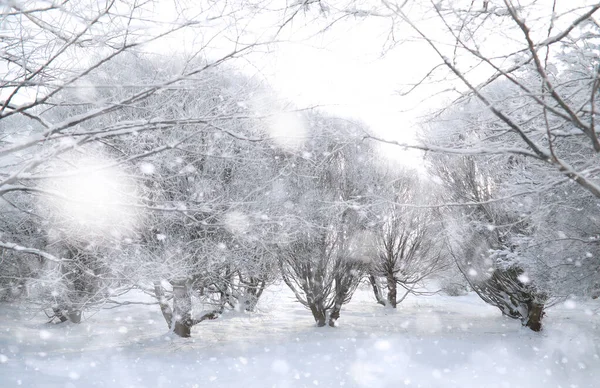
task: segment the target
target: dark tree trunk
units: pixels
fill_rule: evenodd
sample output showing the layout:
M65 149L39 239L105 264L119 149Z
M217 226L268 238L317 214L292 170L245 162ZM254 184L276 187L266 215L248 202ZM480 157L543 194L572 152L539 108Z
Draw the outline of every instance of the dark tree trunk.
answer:
M173 282L173 292L174 296L173 309L175 324L173 332L179 336L186 338L191 336L191 328L193 324L191 316L191 310L192 306L191 297L187 284L183 281L176 282Z
M532 330L537 332L541 331L542 327L542 323L541 322L544 314L544 306L545 305L533 302L530 302L528 308L529 306L528 313L528 319L526 325L528 327Z
M68 319L63 312L64 311L58 308L53 308L53 311L54 315L50 321L51 323L54 318L58 318L60 322L61 323L67 321Z
M191 337L191 326L186 325L186 324L176 320L175 324L175 328L174 326L173 332L180 337L184 338L188 338Z
M263 293L266 286L266 282L267 281L263 280L259 283L255 296L254 304L251 311L256 307L256 305L258 302Z
M331 327L335 327L335 324L336 322L338 318L339 320L341 308L341 304L336 303L333 308L329 317L329 326Z
M221 312L220 310L209 312L198 319L193 319L191 315L192 306L190 290L188 284L184 281L172 282L173 288L173 308L172 310L165 296L164 290L159 282L155 282L155 294L158 300L164 318L168 325L169 329L172 329L175 334L181 337L187 338L191 336L191 328L195 325L205 320L213 320L218 318Z
M82 311L77 309L69 308L70 309L57 308L53 308L54 317L59 319L60 323L64 322L69 321L73 323L77 323L77 324L81 322L81 317Z
M79 323L81 322L81 318L82 312L81 310L74 309L67 311L67 316L69 320L70 321L74 323Z
M372 286L372 287L377 303L386 306L386 300L383 296L380 286L380 285L377 281L374 275L370 274L372 275L369 275L369 280Z
M541 322L544 314L544 302L535 302L546 300L545 294L537 292L534 288L521 282L518 277L524 272L521 268L515 266L507 269L496 269L490 278L480 282L475 282L469 281L472 288L484 301L499 308L505 316L521 320L521 323L536 332L541 330L542 326ZM468 280L468 275L464 276Z
M326 312L322 305L315 303L309 305L309 307L312 313L318 327L322 327L326 325Z
M187 285L183 280L178 282L173 282L173 309L171 309L165 296L163 287L157 281L155 284L155 294L158 300L164 318L169 328L178 336L186 338L191 336L191 328L194 323L191 317L191 297Z
M164 290L160 282L155 282L154 287L155 295L158 300L160 308L163 316L170 330L172 323L173 317L173 313L171 308L166 298Z
M388 274L387 280L387 284L388 292L387 297L388 305L392 307L392 308L396 308L397 306L396 298L397 296L397 287L396 280L393 276L389 275Z
M246 288L246 298L244 302L245 306L245 311L252 312L255 308L264 290L266 283L264 280L260 280L256 278L251 277Z

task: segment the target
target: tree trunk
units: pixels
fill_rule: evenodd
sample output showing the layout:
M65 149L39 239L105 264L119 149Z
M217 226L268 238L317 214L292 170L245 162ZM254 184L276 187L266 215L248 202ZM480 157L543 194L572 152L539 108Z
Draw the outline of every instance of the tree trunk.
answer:
M187 338L191 336L191 328L196 322L191 317L191 297L188 286L185 281L176 281L172 282L173 288L173 310L169 305L164 293L164 289L159 282L155 282L154 287L156 296L158 300L164 318L168 325L169 329L172 329L175 334L181 337Z
M528 327L532 330L537 332L541 331L542 327L541 321L543 317L544 313L544 306L545 305L533 302L530 302L528 308L529 306L528 313L528 319L526 325Z
M264 280L260 280L256 278L251 277L246 288L246 297L244 303L245 307L245 311L249 312L253 312L264 290L266 282Z
M82 311L77 309L69 308L70 309L57 308L53 308L54 316L59 319L60 323L64 322L69 321L73 323L81 323L81 317Z
M265 280L261 280L259 284L255 297L255 306L258 302L258 301L262 295L266 286L266 282Z
M185 281L172 282L174 298L173 307L175 325L172 331L179 336L186 338L191 336L191 328L193 324L191 316L191 310L192 306L191 297L188 287Z
M191 337L191 327L179 321L175 321L175 328L174 326L173 333L174 333L180 337L184 338L188 338Z
M396 298L397 296L397 287L396 280L393 276L389 275L388 274L387 283L388 293L387 297L388 305L392 307L392 308L396 308L397 306Z
M385 298L384 298L381 290L381 286L377 280L373 274L369 275L369 280L372 286L372 287L377 303L386 306L386 302Z
M336 303L333 308L329 317L329 326L331 327L335 327L335 324L337 320L340 317L341 305L340 303Z
M324 308L318 304L314 303L309 305L309 307L311 311L316 322L317 327L322 327L326 325L326 312Z
M60 323L62 323L68 320L68 319L65 315L62 309L57 308L53 308L53 311L54 315L50 321L51 322L55 317L59 319Z
M160 308L163 316L170 330L171 329L173 317L173 313L171 308L169 305L167 300L165 296L164 289L160 283L155 281L154 286L155 295L158 300Z
M71 309L67 312L67 316L70 322L71 321L73 323L79 323L81 322L81 318L82 312L83 311L75 309Z

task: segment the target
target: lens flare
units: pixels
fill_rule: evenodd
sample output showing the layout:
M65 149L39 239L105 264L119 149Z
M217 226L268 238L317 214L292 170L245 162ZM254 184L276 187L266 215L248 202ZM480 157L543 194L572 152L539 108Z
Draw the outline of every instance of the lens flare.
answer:
M109 167L112 161L100 158L84 157L69 161L70 168L56 165L53 169L55 173L49 175L43 186L44 190L51 194L43 199L41 205L44 210L49 212L56 227L61 229L62 235L66 233L78 237L102 236L123 237L134 229L137 218L137 211L133 205L135 201L135 187L125 176L124 172L114 167Z

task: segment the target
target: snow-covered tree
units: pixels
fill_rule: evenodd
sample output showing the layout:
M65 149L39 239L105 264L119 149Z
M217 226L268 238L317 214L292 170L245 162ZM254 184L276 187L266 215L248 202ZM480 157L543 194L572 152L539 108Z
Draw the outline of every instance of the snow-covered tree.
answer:
M511 289L528 289L524 295L536 289L537 297L527 297L530 312L540 310L536 315L543 316L543 304L554 298L563 298L571 294L593 294L598 277L597 266L590 244L593 239L597 209L592 205L597 199L592 186L596 170L591 166L597 159L596 152L590 146L584 128L595 120L584 107L596 103L588 98L590 79L585 76L588 64L583 58L590 58L578 47L588 38L580 37L573 42L563 42L555 54L547 57L546 62L549 72L546 76L551 83L558 85L552 98L544 99L544 92L548 85L536 64L524 64L513 70L509 79L499 77L478 90L487 100L464 99L448 114L442 115L439 126L446 127L455 137L445 138L442 131L431 134L426 141L440 145L451 151L461 148L481 151L470 156L454 157L447 155L436 155L437 173L445 187L453 186L460 191L473 193L465 197L446 197L450 202L470 204L469 209L478 209L483 218L476 217L482 225L474 230L477 240L489 241L481 249L489 250L493 261L510 270L503 279L491 278ZM550 155L546 161L524 153L515 151L523 140L522 129L527 138L537 144L547 143ZM498 112L510 112L512 118L518 121L519 131L498 120ZM558 110L570 106L582 106L568 121ZM536 90L541 85L543 104L529 102L532 94L525 92ZM563 174L558 174L552 163L565 163L570 167L562 169ZM589 29L586 23L573 27L581 33ZM580 125L572 122L578 118L588 123ZM517 304L512 310L528 310ZM508 299L502 293L494 299ZM576 176L580 173L586 176L583 181ZM493 247L495 239L502 244ZM472 223L473 210L468 219ZM484 230L487 223L490 231Z
M542 292L525 276L516 241L531 233L531 224L518 207L512 208L508 202L503 201L504 191L512 176L518 176L522 168L522 159L507 155L501 155L494 158L437 154L428 157L430 170L441 190L440 201L448 206L441 214L445 231L448 252L473 289L485 301L497 307L507 316L521 320L523 324L537 331L541 329L543 309L549 295ZM459 144L479 144L495 134L495 127L479 103L475 101L447 114L429 130L428 136L443 147Z
M343 120L314 115L306 118L310 126L305 143L295 152L280 152L281 170L286 175L281 181L286 190L280 201L294 232L289 236L290 242L280 244L278 251L280 266L284 281L294 292L299 302L310 310L318 326L334 325L339 316L343 304L349 302L368 266L373 237L372 230L373 223L368 209L370 192L374 189L376 180L373 149L362 141L362 130L359 125Z
M377 227L375 243L373 247L373 261L370 268L369 277L377 303L395 308L411 293L423 294L424 281L447 267L447 262L442 255L440 242L436 241L441 229L432 209L428 207L430 200L427 193L432 191L411 171L402 171L396 179L386 178L392 183L384 182L379 196L385 203L376 210L380 218ZM400 286L400 295L397 293ZM387 191L389 195L382 194Z
M241 55L257 45L253 38L244 44L234 39L235 29L224 28L243 19L255 11L240 8L238 4L227 5L220 15L213 15L211 7L199 7L194 17L211 19L211 24L197 23L173 12L156 18L155 4L123 1L113 1L95 4L77 0L65 2L10 2L1 5L3 32L2 58L5 65L0 73L0 196L4 202L25 202L29 211L33 209L34 197L61 199L76 206L76 200L43 187L53 162L77 153L96 152L117 137L146 132L163 133L178 123L202 122L206 125L212 118L173 116L164 121L155 102L161 93L178 88L179 83L196 77L230 59ZM131 77L127 67L119 67L120 56L137 55L152 44L165 45L182 33L199 34L210 40L223 39L221 47L224 51L212 51L204 45L191 46L186 58L205 58L201 61L182 60L177 72L162 72L157 67L144 72L145 78ZM28 251L27 261L35 254L43 261L59 262L63 259L43 250L43 244L23 245L6 238L12 235L3 232L0 251L12 250L16 256ZM143 153L127 160L121 156L102 163L98 168L124 166L132 160L149 156ZM148 152L154 154L170 148L171 144L163 144ZM136 110L143 113L133 122L129 113ZM31 196L30 200L15 200L20 195ZM181 13L185 8L174 7Z
M178 335L189 338L192 326L208 318L215 319L228 308L253 310L265 287L273 281L277 269L269 245L273 237L269 235L268 203L264 194L271 187L268 183L273 169L270 145L265 140L264 118L258 116L255 109L260 103L261 87L255 82L232 71L208 71L202 76L179 84L177 88L165 91L155 98L145 101L169 124L169 131L157 136L153 131L118 137L109 144L123 159L131 161L130 167L140 187L140 199L147 204L143 225L139 229L140 237L130 247L131 254L141 264L136 271L140 285L154 292L168 325ZM158 67L164 72L174 71L175 62L163 62L158 66L148 59L144 67L133 61L135 67L151 68ZM128 110L131 121L139 120L144 111ZM198 319L194 318L194 305L204 311ZM136 74L143 78L152 75L140 71Z

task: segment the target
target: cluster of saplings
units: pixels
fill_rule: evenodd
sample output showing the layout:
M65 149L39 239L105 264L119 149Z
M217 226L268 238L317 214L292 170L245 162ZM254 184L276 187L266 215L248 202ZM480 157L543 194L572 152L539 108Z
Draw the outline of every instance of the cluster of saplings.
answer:
M296 111L280 102L261 85L228 69L206 70L201 77L183 79L173 87L130 103L80 124L82 132L92 134L100 127L115 134L77 147L53 159L51 143L38 145L50 161L19 182L30 189L7 192L0 206L0 233L15 244L12 249L0 248L2 297L46 312L52 322L81 322L86 311L147 302L127 300L127 292L138 289L155 298L169 328L178 336L189 337L193 326L205 320L216 319L228 309L254 310L266 286L281 279L312 314L318 326L334 326L361 281L370 281L377 303L395 308L409 293L422 293L426 280L455 270L463 274L468 287L508 316L519 319L532 330L540 330L547 293L539 292L510 255L510 236L528 234L523 222L482 204L459 207L440 207L438 203L481 194L491 189L484 170L468 163L468 158L457 158L454 164L443 158L428 159L430 176L423 177L387 161L363 124L315 111ZM106 86L97 88L94 102L85 101L68 89L59 94L62 102L43 114L54 122L93 109L100 100L104 104L125 99L129 90L111 85L146 85L177 72L176 63L158 63L138 55L111 61L89 75L88 83ZM71 182L73 161L91 157L101 163L82 170L93 177L108 170L116 180L108 203L94 203L103 198L72 198ZM41 133L45 130L34 120L22 115L0 121L0 134L12 135L24 126Z

